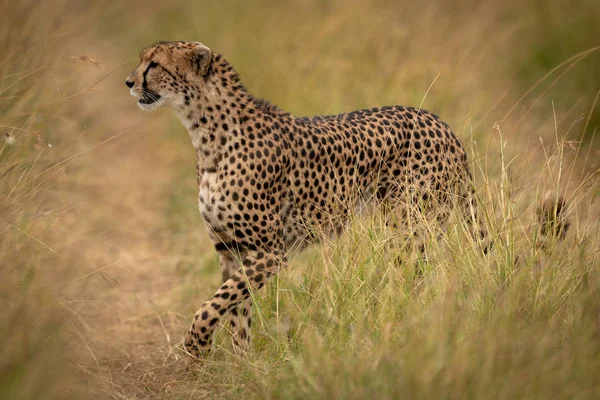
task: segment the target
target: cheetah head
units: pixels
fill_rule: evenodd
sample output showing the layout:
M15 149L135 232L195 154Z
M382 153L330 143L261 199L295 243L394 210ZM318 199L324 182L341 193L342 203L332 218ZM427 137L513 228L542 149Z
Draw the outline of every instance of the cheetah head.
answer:
M206 46L197 42L160 42L141 51L139 66L126 78L126 84L129 88L131 95L138 99L138 106L145 111L152 111L164 105L174 107L181 106L189 102L192 93L202 92L207 81L205 77L209 73L212 57L212 51Z

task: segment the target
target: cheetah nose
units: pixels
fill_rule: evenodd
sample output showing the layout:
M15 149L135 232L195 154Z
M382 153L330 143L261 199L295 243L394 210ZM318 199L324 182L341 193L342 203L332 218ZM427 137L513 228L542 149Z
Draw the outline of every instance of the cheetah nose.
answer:
M132 81L126 80L126 82L125 82L128 88L132 88L134 86L134 82Z

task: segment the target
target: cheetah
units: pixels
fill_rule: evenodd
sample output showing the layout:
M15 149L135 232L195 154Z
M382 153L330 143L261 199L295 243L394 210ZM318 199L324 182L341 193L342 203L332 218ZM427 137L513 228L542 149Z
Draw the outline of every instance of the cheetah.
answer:
M126 84L142 110L151 111L165 105L173 108L188 131L197 155L197 176L199 208L220 259L223 281L216 293L198 309L184 340L184 348L195 358L210 351L214 331L225 317L229 315L234 349L242 355L248 350L250 343L252 292L261 288L286 264L286 256L291 248L301 248L325 234L341 233L357 206L372 203L386 211L391 225L408 231L411 242L423 252L419 229L409 224L419 212L442 225L448 218L449 210L459 207L477 241L487 236L478 219L471 176L464 147L447 124L433 114L418 108L389 106L328 116L296 117L263 100L257 99L247 91L233 67L224 57L199 42L159 42L141 51L139 66L126 78Z

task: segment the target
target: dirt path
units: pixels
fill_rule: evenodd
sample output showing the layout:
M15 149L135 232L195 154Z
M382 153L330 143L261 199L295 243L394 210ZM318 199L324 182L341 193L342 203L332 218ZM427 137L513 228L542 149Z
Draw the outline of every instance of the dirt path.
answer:
M194 171L193 153L185 147L185 138L176 138L181 146L165 145L161 130L155 126L170 124L166 114L135 116L135 110L128 110L128 115L134 115L135 121L119 118L117 126L110 127L110 133L132 128L126 134L93 150L78 161L72 171L67 171L66 183L70 188L70 199L76 206L71 214L64 218L65 231L72 229L81 233L68 250L70 258L81 265L83 278L77 281L64 303L77 318L73 322L74 347L77 354L76 369L83 372L81 384L92 398L164 398L187 374L181 351L176 347L189 323L193 310L217 283L219 275L198 273L204 263L215 258L214 252L207 245L207 234L200 224L183 232L178 232L172 220L187 220L189 213L196 212L193 176L180 169L186 165ZM184 187L183 194L176 194L175 199L184 198L184 205L171 205L179 183ZM180 128L171 135L186 135ZM148 131L152 132L150 136L143 136Z

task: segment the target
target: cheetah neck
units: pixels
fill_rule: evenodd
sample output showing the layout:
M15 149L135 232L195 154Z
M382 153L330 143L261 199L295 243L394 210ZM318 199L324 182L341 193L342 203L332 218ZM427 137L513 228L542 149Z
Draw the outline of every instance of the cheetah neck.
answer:
M198 89L185 98L185 102L176 108L177 114L188 130L193 145L197 155L197 165L199 173L206 171L218 170L223 157L228 148L232 148L246 133L242 125L249 124L260 115L270 114L274 117L290 116L267 102L256 99L243 86L235 69L220 55L215 55L211 73L203 86L202 90Z
M239 132L239 122L240 118L237 112L227 108L227 101L207 101L204 99L191 104L179 113L180 118L188 130L192 144L197 154L198 168L202 170L217 169L221 160L224 148L230 140L233 132Z
M232 144L234 137L239 136L240 128L240 123L242 119L241 109L232 105L248 101L238 96L227 96L222 88L216 85L216 82L212 82L205 87L202 93L195 93L194 100L190 99L189 104L183 104L177 112L181 121L188 130L192 144L196 152L199 172L218 169L220 163L228 145Z

